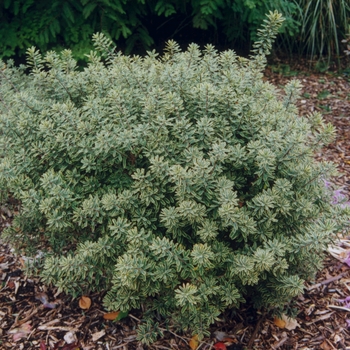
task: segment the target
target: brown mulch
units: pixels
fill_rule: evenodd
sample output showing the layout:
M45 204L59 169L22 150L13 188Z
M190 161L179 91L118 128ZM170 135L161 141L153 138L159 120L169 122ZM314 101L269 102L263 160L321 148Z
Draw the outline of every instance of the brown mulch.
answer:
M88 295L92 302L91 308L83 310L79 305L79 301L57 291L57 288L44 286L37 277L26 277L24 273L24 257L15 255L10 247L0 241L0 349L62 349L66 350L91 349L189 349L190 335L177 333L161 324L164 337L149 347L141 345L136 338L136 329L142 318L142 312L132 312L126 319L116 322L103 319L105 312L102 304L103 294ZM350 295L350 267L328 255L324 262L324 269L318 273L316 280L306 285L305 292L295 300L295 306L299 310L294 324L279 325L268 315L261 314L247 305L243 305L240 310L229 312L221 316L211 330L211 336L198 344L200 349L210 349L220 340L225 343L228 349L320 349L324 350L341 349L350 349L350 325L346 321L350 316L350 310L338 299L344 299ZM303 84L302 97L298 103L301 114L307 114L316 110L321 112L327 120L337 127L336 141L316 157L336 162L341 175L334 181L346 194L350 194L350 82L346 77L328 74L300 73L297 77ZM0 206L0 231L11 221L13 207L11 203ZM266 72L266 78L278 86L282 86L292 79L268 68ZM55 308L45 307L42 301L53 304ZM22 337L15 341L21 331Z

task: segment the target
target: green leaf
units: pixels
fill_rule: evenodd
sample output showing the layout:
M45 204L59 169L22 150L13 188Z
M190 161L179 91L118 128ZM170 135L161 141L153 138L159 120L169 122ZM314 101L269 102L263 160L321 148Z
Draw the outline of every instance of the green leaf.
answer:
M12 0L4 0L4 8L7 9L10 7Z
M85 19L88 18L95 9L97 7L97 3L88 3L83 9L82 14Z
M73 11L68 2L64 2L62 9L65 16L70 22L74 23L75 21L74 15Z
M120 311L118 315L115 319L114 321L119 321L124 318L126 318L128 315L128 311L122 312L124 311Z

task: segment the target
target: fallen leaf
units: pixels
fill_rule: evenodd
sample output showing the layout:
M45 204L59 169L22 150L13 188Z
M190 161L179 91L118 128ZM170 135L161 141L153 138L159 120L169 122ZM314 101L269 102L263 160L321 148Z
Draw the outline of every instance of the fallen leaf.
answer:
M99 332L95 332L97 333L92 334L92 341L95 342L106 334L105 331L106 330L102 330Z
M41 341L40 344L40 350L47 350L47 347L44 341Z
M115 320L118 316L120 312L121 311L119 311L115 312L105 313L103 316L104 319L109 320Z
M227 333L222 331L215 331L214 333L215 337L218 341L222 341L227 335Z
M291 318L286 316L287 315L282 315L282 318L285 322L285 328L288 330L294 330L295 328L300 326L296 320L296 319Z
M76 343L76 339L77 341L75 334L72 332L68 332L64 335L64 339L67 344L71 344Z
M196 350L199 344L198 337L198 335L194 335L191 339L190 338L189 345L192 350Z
M46 293L39 293L38 295L37 293L36 299L41 301L42 302L44 307L46 308L50 308L51 309L56 308L57 304L53 303L49 303L48 299L48 295L47 297Z
M15 342L23 338L27 337L27 335L31 332L32 328L32 327L29 323L25 323L18 328L13 329L9 331L9 334L13 334L13 339Z
M320 346L321 349L324 350L332 350L332 348L325 339L322 344Z
M222 342L219 342L213 345L213 346L215 350L225 350L227 349L226 345Z
M299 326L298 322L294 319L287 316L283 314L281 319L277 317L275 317L274 322L275 325L282 329L285 328L288 330L293 330L297 327Z
M82 309L89 309L91 305L91 299L89 297L83 296L79 299L79 307Z
M286 322L282 319L275 317L274 322L274 324L280 328L283 328L281 329L285 328Z
M9 280L7 284L7 286L11 289L15 289L15 285L14 281L10 280Z
M114 312L106 313L103 315L103 318L107 320L118 321L128 316L128 312L127 311L125 312L118 311Z

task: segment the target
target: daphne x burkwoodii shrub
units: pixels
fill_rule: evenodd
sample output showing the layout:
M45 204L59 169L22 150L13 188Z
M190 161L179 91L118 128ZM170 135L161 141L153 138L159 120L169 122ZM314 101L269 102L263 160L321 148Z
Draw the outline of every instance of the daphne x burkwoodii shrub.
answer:
M311 278L321 265L323 251L335 232L343 227L343 218L331 204L323 180L334 173L334 165L313 160L313 152L332 140L334 127L325 124L318 112L306 118L298 117L295 104L300 88L299 81L290 81L283 94L262 78L265 60L282 19L278 13L270 13L250 59L243 59L230 50L219 54L210 44L201 52L195 43L182 53L175 42L168 42L164 55L159 58L153 51L145 57L128 57L114 51L108 39L98 34L94 36L95 47L101 54L91 52L88 67L79 72L68 50L58 54L50 52L43 57L33 48L28 50L29 74L25 74L25 68L1 63L1 141L0 178L2 188L21 201L21 211L5 234L18 248L46 250L41 272L42 279L75 296L98 290L108 290L104 302L107 309L124 311L144 306L146 319L152 320L153 312L184 328L202 336L218 315L227 308L236 307L247 298L252 299L256 307L282 308L295 296L303 291L304 280ZM140 331L140 338L146 341L152 324L150 320Z

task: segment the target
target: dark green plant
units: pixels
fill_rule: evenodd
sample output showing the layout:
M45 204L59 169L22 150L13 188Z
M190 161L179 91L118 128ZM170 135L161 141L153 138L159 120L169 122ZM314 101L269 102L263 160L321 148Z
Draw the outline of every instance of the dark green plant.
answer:
M75 296L101 290L108 291L103 303L107 309L123 311L143 307L145 322L140 328L138 339L149 343L162 333L153 316L163 317L171 324L200 336L208 334L208 328L225 309L237 307L245 300L253 300L255 307L281 310L297 295L303 291L304 281L309 280L322 265L323 253L334 234L340 230L349 217L332 205L323 181L336 171L331 163L314 161L313 154L334 137L334 127L324 123L320 114L315 113L306 118L299 117L295 102L300 92L300 83L294 80L287 84L283 95L272 85L263 81L263 69L274 38L282 21L281 14L270 13L255 45L251 59L240 58L232 51L218 52L210 44L202 51L193 43L183 53L175 42L169 41L161 58L153 51L143 58L138 56L128 57L116 52L109 39L100 34L94 35L95 50L89 54L89 65L78 72L70 51L48 52L44 57L34 48L28 49L28 65L16 68L11 61L1 64L0 106L0 186L21 201L21 211L3 235L19 249L46 251L41 272L43 281Z
M116 40L129 52L135 48L151 49L159 35L163 39L163 30L167 27L165 40L186 33L186 44L195 41L190 35L192 28L201 30L206 39L227 46L238 42L242 46L249 47L249 38L254 36L263 19L266 12L273 9L280 9L287 17L285 28L290 33L294 33L296 29L295 21L292 16L294 12L294 4L284 0L240 0L236 1L216 0L205 1L201 0L153 0L149 1L139 0L55 0L51 1L41 0L5 0L0 5L0 57L9 57L24 54L26 49L33 45L44 51L50 49L61 50L65 48L71 49L75 58L84 59L91 48L90 37L97 31L106 33L111 39Z

